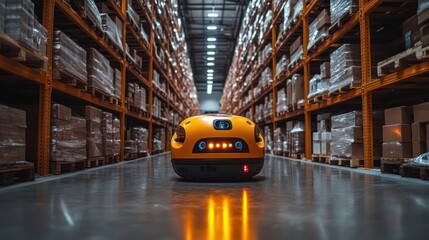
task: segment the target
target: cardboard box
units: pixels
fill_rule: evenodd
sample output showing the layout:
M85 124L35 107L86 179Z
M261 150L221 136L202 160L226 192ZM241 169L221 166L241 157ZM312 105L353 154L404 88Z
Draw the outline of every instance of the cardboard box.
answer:
M333 116L332 116L331 120L332 124L332 129L344 128L354 126L362 126L362 113L359 111L355 111L347 113Z
M333 142L332 140L331 145L331 155L337 157L363 157L363 143L355 143L337 142Z
M91 121L101 123L102 117L102 111L100 109L90 106L85 106L85 119Z
M429 46L429 23L424 25L420 28L419 33L420 37L420 41L421 41L423 47L427 46L428 44Z
M331 132L321 132L321 140L324 141L331 141Z
M383 142L389 142L393 141L404 142L411 142L411 126L408 124L396 124L392 125L387 125L383 126Z
M313 146L312 144L313 148L312 148L313 150L313 154L321 154L321 142L319 141L313 141Z
M331 120L331 113L324 113L322 114L318 114L317 117L317 121L327 120Z
M411 124L413 121L413 112L412 107L406 106L402 106L398 107L392 108L385 110L385 125L400 124Z
M331 24L330 19L329 11L328 9L324 9L318 16L316 19L318 20L317 24L317 28L318 30L325 26L329 26Z
M412 156L412 143L410 142L405 143L397 142L384 142L383 145L383 157L390 158L411 158Z
M428 21L429 19L429 9L426 9L424 10L419 13L418 12L417 18L419 26L420 25Z
M302 76L297 74L293 76L292 83L292 102L293 104L297 104L299 100L305 99L304 98L304 81Z
M320 141L321 139L321 132L313 132L313 141Z
M427 128L425 123L412 123L411 127L412 131L412 140L413 142L417 142L426 141L427 137L427 131L426 133Z
M418 21L417 14L416 14L403 22L402 27L402 33L405 40L405 48L408 49L412 47L419 41L420 41L420 34L418 25Z
M318 125L320 130L318 130L322 132L325 131L330 132L331 130L331 121L330 119L328 120L322 120L318 123L321 123Z
M62 105L58 104L53 104L52 107L52 114L51 114L53 119L57 119L61 120L70 121L71 119L71 109Z
M288 107L293 104L292 99L292 91L293 93L292 86L292 81L293 80L289 79L287 81L287 93L286 95L287 99L287 103Z
M427 141L413 141L412 143L413 155L411 156L416 157L422 154L427 152Z
M334 142L341 142L339 143L345 142L349 143L354 142L363 142L363 132L362 127L349 127L345 128L337 129L332 129L331 136L331 141Z
M330 75L330 62L325 62L320 65L320 74L321 78L328 78L332 77Z
M429 102L424 102L426 103L418 104L413 106L414 122L429 122Z
M290 48L290 53L291 55L297 51L302 44L302 43L300 35L293 43Z

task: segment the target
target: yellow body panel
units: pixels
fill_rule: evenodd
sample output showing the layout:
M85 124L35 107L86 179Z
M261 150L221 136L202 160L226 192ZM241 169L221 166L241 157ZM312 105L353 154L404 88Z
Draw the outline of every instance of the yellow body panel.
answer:
M174 134L171 140L171 149L172 159L221 159L254 158L264 158L264 140L262 135L258 136L263 140L257 143L255 139L254 132L255 124L247 118L239 116L229 115L200 115L198 116L190 117L181 122L180 126L184 128L186 133L184 142L176 142L177 134ZM193 153L194 144L204 138L239 138L243 140L247 143L250 152L242 153ZM231 121L232 125L232 130L216 130L213 126L214 120L221 120L223 119L227 119Z

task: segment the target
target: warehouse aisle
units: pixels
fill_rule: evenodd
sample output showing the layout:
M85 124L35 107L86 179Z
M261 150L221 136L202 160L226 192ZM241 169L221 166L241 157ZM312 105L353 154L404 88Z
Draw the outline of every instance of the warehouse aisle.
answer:
M268 155L262 174L250 182L201 183L181 181L174 173L170 165L169 154L149 158L58 177L50 180L18 187L14 186L0 189L0 239L209 239L392 239L423 239L427 232L427 224L429 217L429 183L420 180L396 179L390 177L367 174L326 165L309 164Z

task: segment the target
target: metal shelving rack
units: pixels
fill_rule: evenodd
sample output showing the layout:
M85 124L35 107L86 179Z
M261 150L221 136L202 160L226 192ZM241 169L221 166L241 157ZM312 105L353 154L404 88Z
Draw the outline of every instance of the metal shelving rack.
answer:
M371 15L380 4L398 3L397 1L381 0L359 0L359 7L357 11L321 44L313 51L309 53L307 47L309 36L310 15L322 0L302 0L303 4L302 14L294 25L289 29L281 43L276 47L277 32L275 27L286 1L280 0L276 10L274 0L268 3L271 7L272 13L271 29L272 49L272 64L273 82L271 86L273 97L273 119L262 123L266 125L271 125L274 130L281 121L299 118L305 120L305 159L311 159L312 151L312 114L316 112L335 105L348 103L355 99L361 98L360 106L362 109L364 153L364 168L369 169L374 168L373 150L373 127L372 112L374 103L373 98L374 92L420 75L429 73L429 61L417 63L397 72L378 78L372 77L371 50ZM361 45L361 60L362 84L360 88L355 88L335 96L331 96L324 101L310 104L307 98L309 91L309 83L311 75L310 63L315 60L330 48L338 46L337 42L354 28L359 28L359 41ZM297 72L303 73L304 79L304 96L305 104L304 109L286 113L283 117L276 117L276 88ZM241 72L242 68L255 65L254 56L251 61L243 63L239 61L234 62L237 66L237 74L230 73L226 83L227 87L221 101L221 111L242 115L247 111L254 108L255 103L264 98L270 91L265 92L256 98L252 95L252 101L245 106L240 107L238 101L234 101L228 91L233 84L234 79L240 79L235 83L238 85L242 84L241 80L248 74L248 69ZM293 68L289 70L280 78L276 80L276 71L277 57L282 49L291 38L297 34L302 37L303 51L303 59ZM253 89L254 79L252 79L251 86L247 86L240 95L240 100L249 89ZM243 51L239 49L236 53L245 57L248 52L248 48ZM401 7L388 7L389 11L394 11ZM270 36L264 34L264 42ZM264 63L261 67L266 67L269 63ZM254 110L251 114L254 118Z
M176 127L175 123L170 123L164 119L157 119L153 118L152 99L155 95L166 104L166 108L178 114L180 120L195 113L198 108L196 101L184 101L186 97L183 92L189 94L190 89L183 89L183 68L189 67L179 65L180 74L176 71L171 71L178 84L176 86L154 56L154 45L156 44L164 49L168 56L166 68L174 67L169 63L172 57L180 64L176 53L170 53L171 47L171 41L167 41L166 46L157 41L158 34L153 25L155 16L155 0L149 0L152 8L150 13L144 6L142 2L134 3L140 5L139 13L146 21L147 27L150 31L149 38L149 46L146 45L139 35L134 29L127 16L127 0L109 0L104 2L122 22L122 42L124 50L122 54L114 50L103 37L98 34L92 27L63 0L43 0L43 2L35 2L36 6L41 9L42 23L48 33L47 56L52 56L54 30L58 23L54 22L55 13L59 13L69 20L73 29L80 32L85 40L96 46L106 56L118 66L121 73L121 96L119 104L112 103L105 101L79 89L62 82L52 79L52 58L48 57L47 67L46 71L38 71L16 61L12 61L7 57L0 55L0 70L6 72L20 79L38 84L39 90L38 152L36 170L39 175L44 176L49 174L51 117L52 92L59 92L70 98L74 98L87 104L102 108L119 116L120 122L121 139L125 140L126 119L132 118L148 126L149 135L148 139L149 153L153 153L152 139L154 127L163 127L168 132ZM128 110L125 104L127 74L131 74L133 79L148 90L148 116ZM144 74L135 70L127 60L125 48L127 39L137 43L139 47L139 52L143 52L148 59L143 68ZM161 93L154 87L152 81L154 68L161 74L167 85L167 95ZM173 16L169 16L169 20L161 18L161 22L169 38L174 34L169 33L173 21L178 22ZM167 97L170 92L183 102L182 107L178 106ZM122 140L120 151L121 162L124 158L124 145ZM168 148L168 134L165 134L165 152ZM193 109L193 111L181 111L184 109ZM167 7L172 8L171 1ZM175 34L175 42L179 42Z

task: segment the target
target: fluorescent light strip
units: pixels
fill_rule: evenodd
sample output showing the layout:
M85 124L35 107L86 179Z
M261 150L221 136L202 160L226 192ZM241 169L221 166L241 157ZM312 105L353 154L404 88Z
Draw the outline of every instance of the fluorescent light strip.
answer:
M208 84L213 84L213 81L212 80L208 80L207 83Z
M207 76L212 77L213 77L213 73L207 73Z
M212 80L214 78L211 76L212 77L208 76L207 79Z
M216 47L216 45L207 45L207 48L210 49L215 49Z
M213 51L209 51L208 50L207 55L215 55L215 52Z
M208 61L207 66L214 66L214 63L213 62L209 62Z
M213 73L215 71L212 69L207 69L208 74L209 73Z
M209 17L218 17L218 13L211 12L206 15Z
M211 25L209 26L207 26L207 30L217 30L217 26Z
M213 37L209 37L208 39L207 37L207 41L211 42L215 42L217 39Z
M213 57L208 57L207 59L208 61L212 61L216 59Z

